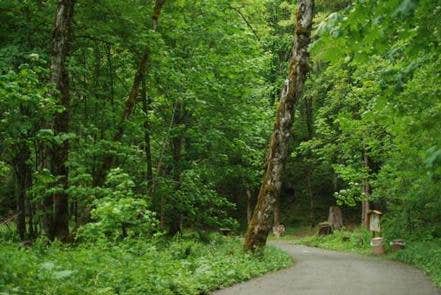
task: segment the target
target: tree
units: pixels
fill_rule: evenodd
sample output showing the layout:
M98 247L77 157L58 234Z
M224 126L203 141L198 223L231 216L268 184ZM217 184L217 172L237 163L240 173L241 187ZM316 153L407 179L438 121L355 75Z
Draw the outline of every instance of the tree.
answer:
M289 73L282 92L281 97L277 111L276 120L271 138L269 149L266 162L266 167L256 206L245 237L245 248L248 250L255 250L264 246L272 226L272 216L274 208L274 204L280 193L281 185L281 178L283 171L285 161L288 155L288 148L295 107L303 92L303 88L308 70L308 47L310 43L310 39L313 17L313 9L314 3L310 0L300 0L298 4L296 18L296 26L294 38L295 41L289 66Z
M70 100L69 77L67 66L67 59L69 55L71 40L71 29L73 20L74 6L74 0L59 0L56 13L52 44L53 46L51 66L52 74L52 81L55 85L59 104L63 107L63 110L55 114L53 126L55 135L59 137L60 144L52 148L51 155L51 172L57 177L62 190L55 193L53 197L54 203L54 216L51 228L50 238L57 238L61 240L66 240L69 234L69 226L68 197L66 190L68 187L68 171L67 162L69 155L69 144L66 136L69 131L70 111Z
M145 78L146 73L148 70L150 54L149 48L144 48L138 63L137 69L133 80L130 92L127 99L121 116L113 136L113 141L117 142L121 140L124 133L125 124L133 112L140 93L141 87ZM111 154L106 154L103 158L101 165L96 172L94 176L94 183L96 186L100 186L104 184L107 173L112 166L114 161L114 156ZM152 31L156 33L159 23L159 19L165 0L156 0L151 18L152 24ZM146 97L143 93L142 95Z
M55 110L53 98L48 95L50 87L44 86L47 82L47 70L38 65L41 61L39 57L34 55L27 60L28 64L21 66L17 72L12 71L0 76L0 109L5 110L2 114L2 119L0 125L0 155L3 161L9 164L13 173L11 178L15 181L16 203L17 230L21 240L33 238L35 234L35 227L33 215L35 208L35 202L30 193L32 182L32 142L36 142L39 135L38 128L41 121L45 121L52 117ZM26 228L26 220L28 225Z

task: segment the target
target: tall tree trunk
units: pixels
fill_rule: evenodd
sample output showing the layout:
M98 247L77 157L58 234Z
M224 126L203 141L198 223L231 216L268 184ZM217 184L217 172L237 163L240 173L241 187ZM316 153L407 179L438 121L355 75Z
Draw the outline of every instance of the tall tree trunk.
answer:
M58 100L59 104L64 108L62 112L56 113L54 120L54 133L59 136L69 132L70 108L69 76L67 68L67 60L69 53L71 38L71 33L74 5L74 0L59 0L56 12L55 23L53 34L53 48L51 65L52 75L52 80L56 87ZM69 218L68 205L68 197L66 191L68 184L68 169L66 163L68 159L69 149L69 145L68 140L64 140L60 145L52 148L51 166L52 174L58 178L58 183L64 190L54 194L54 216L52 226L54 237L64 241L68 238L69 233L68 218Z
M145 48L144 51L139 60L137 68L130 92L125 104L123 111L113 136L113 142L121 141L124 133L125 124L133 112L137 100L139 96L140 88L142 82L146 75L150 53L148 48ZM102 186L104 183L108 172L113 165L115 159L112 154L106 154L103 158L101 164L94 175L94 179L93 182L95 186ZM156 32L158 25L160 16L165 0L156 0L152 16L152 30Z
M27 198L28 218L28 238L32 239L36 237L36 230L34 222L34 206L32 202L29 198ZM30 174L29 181L29 187L32 186L32 177Z
M153 176L152 161L151 149L150 130L150 124L149 120L148 113L150 109L150 99L147 95L146 83L146 79L143 79L141 92L143 107L144 117L145 115L144 122L144 149L146 160L146 178L147 190L148 194L152 193Z
M307 192L309 199L309 211L310 209L309 216L309 222L311 227L314 227L315 223L314 204L314 196L313 194L311 181L312 175L312 171L311 167L308 166L306 169L306 176L305 174L306 180L305 178L306 184Z
M306 175L306 184L307 192L309 199L309 211L310 209L309 216L310 226L313 227L315 222L314 205L314 196L311 181L313 173L313 168L312 163L307 163L306 168L305 177ZM305 97L304 101L305 103L305 114L307 129L308 140L311 140L313 137L313 116L312 101L312 97Z
M52 196L44 196L43 200L37 204L38 208L42 213L42 216L40 220L40 227L45 236L50 240L54 239L53 238L52 226L53 220L53 200ZM36 141L36 170L40 173L44 173L44 169L45 170L49 169L49 158L50 150L47 142L43 141ZM43 122L41 129L48 129L50 125L46 122Z
M17 200L17 218L16 223L19 236L22 241L27 238L26 223L26 202L28 201L27 194L31 184L32 169L28 161L30 158L30 150L25 141L21 141L19 144L17 154L14 160L14 168L16 184Z
M289 73L282 92L277 112L276 119L267 157L266 169L258 197L257 205L255 209L245 237L245 249L250 250L254 250L265 246L268 235L272 227L272 217L275 200L279 196L281 187L281 177L285 162L288 155L288 148L295 107L302 94L304 84L308 70L308 63L309 55L307 50L310 43L310 38L312 25L314 0L299 0L298 5L296 19L296 27L294 37L295 41L289 66Z
M114 110L114 73L112 55L112 50L111 45L107 44L107 54L106 52L108 67L109 81L108 88L110 93L109 94L110 101L112 109L113 112Z
M163 6L166 0L156 0L152 16L152 27L153 31L157 31L157 28L159 23L159 19L162 9Z
M370 205L369 201L371 194L371 187L368 178L366 177L367 178L363 180L363 194L362 205L361 203L362 210L361 223L363 227L369 228L369 217ZM369 159L365 148L363 151L363 163L368 175L370 170Z

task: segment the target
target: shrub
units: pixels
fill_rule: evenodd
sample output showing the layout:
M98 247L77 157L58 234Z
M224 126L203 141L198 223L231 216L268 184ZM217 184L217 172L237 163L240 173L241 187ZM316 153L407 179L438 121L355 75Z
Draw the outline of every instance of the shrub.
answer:
M13 244L0 244L0 292L15 294L181 294L205 294L211 290L232 284L271 271L291 265L291 258L285 253L269 246L260 257L242 251L242 243L240 239L215 236L208 244L191 239L179 238L171 240L159 239L129 239L116 243L111 243L101 240L93 244L87 243L74 247L68 247L55 243L48 247L41 243L26 249Z
M95 240L101 238L108 238L114 240L120 238L139 236L151 236L157 229L158 223L154 213L149 210L149 206L146 200L135 195L133 191L134 185L128 174L124 173L121 169L114 169L109 173L106 185L99 193L100 197L95 202L95 208L92 210L91 215L94 221L85 225L79 230L78 237L87 240Z

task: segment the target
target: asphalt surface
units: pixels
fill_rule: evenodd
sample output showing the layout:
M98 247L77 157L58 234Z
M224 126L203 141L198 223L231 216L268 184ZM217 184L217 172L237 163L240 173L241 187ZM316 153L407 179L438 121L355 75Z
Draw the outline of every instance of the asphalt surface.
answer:
M406 295L441 295L441 291L433 285L428 277L420 270L402 263L374 257L367 257L354 254L343 253L296 245L285 242L277 242L273 244L289 253L295 260L295 265L287 269L265 275L261 277L212 293L216 295L284 295L290 294L297 295Z

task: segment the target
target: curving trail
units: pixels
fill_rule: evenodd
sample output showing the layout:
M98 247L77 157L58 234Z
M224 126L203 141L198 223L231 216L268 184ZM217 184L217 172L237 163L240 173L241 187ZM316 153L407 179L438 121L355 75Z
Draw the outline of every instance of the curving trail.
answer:
M423 272L415 268L398 262L372 257L366 257L354 254L343 253L297 245L290 244L286 242L275 242L273 244L289 253L295 258L296 262L293 267L263 276L213 293L217 295L285 295L291 294L296 295L399 295L441 295L441 291L433 285Z

